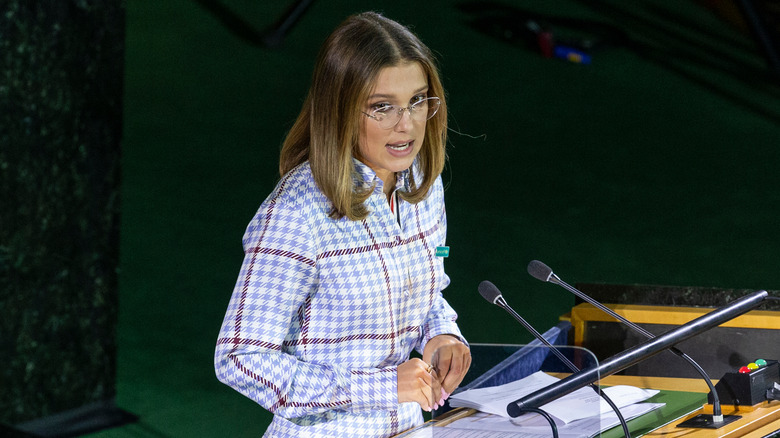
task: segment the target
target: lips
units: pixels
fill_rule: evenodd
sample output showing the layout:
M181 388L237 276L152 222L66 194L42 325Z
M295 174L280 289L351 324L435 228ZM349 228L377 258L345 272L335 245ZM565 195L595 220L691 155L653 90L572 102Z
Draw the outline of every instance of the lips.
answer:
M399 144L391 145L386 146L391 149L396 151L400 151L404 150L410 146L412 142L410 141L410 142L403 143Z
M414 152L414 147L415 141L411 140L406 142L400 142L386 145L386 149L389 154L395 157L400 158L405 157Z

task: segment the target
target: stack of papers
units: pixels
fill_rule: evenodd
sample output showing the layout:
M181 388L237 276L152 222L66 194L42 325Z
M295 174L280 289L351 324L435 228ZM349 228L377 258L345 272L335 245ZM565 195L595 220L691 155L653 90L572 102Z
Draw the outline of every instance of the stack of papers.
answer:
M451 396L449 402L452 407L464 407L478 409L480 413L452 422L443 428L449 431L439 430L436 436L447 437L467 436L472 437L503 437L508 431L512 436L545 437L552 436L550 423L539 414L531 413L515 418L510 418L506 411L506 406L510 403L560 380L541 371L523 379L500 386L468 390ZM620 424L617 416L609 405L590 387L585 387L544 405L540 408L554 418L560 438L590 437ZM624 418L628 420L664 406L664 403L641 403L660 391L621 385L606 388L601 391L607 394L619 409Z

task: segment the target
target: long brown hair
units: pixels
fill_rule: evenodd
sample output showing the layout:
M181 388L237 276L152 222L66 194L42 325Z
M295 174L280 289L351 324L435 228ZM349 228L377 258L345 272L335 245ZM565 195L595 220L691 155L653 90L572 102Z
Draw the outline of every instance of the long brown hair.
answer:
M441 104L437 114L427 122L423 144L416 160L418 169L422 175L413 175L411 190L399 194L408 202L417 203L425 198L430 188L444 168L447 125L447 105L434 58L430 50L407 28L374 12L366 12L349 17L327 38L318 55L309 91L299 115L282 146L279 169L282 176L305 161L309 161L315 182L332 203L331 217L340 218L345 216L351 220L361 220L369 214L363 203L371 193L371 189L361 189L354 184L355 169L352 160L359 146L361 111L381 70L407 62L418 62L427 77L429 96L439 97Z

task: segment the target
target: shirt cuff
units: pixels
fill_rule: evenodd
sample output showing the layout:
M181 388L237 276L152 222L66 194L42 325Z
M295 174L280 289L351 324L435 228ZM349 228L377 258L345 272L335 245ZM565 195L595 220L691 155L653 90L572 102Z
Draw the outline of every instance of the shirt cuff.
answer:
M352 410L356 412L380 409L391 409L397 407L398 403L397 392L397 367L391 367L389 368L352 370L351 375L350 390L352 398Z
M422 353L430 340L439 335L450 335L456 338L469 347L468 343L461 333L457 325L451 321L447 321L441 323L429 325L419 348L419 352Z

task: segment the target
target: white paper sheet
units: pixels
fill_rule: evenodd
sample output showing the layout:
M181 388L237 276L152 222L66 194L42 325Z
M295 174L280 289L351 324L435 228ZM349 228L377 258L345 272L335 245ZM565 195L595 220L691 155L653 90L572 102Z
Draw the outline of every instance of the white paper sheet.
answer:
M448 403L453 407L470 407L480 411L505 417L509 417L505 407L512 402L560 380L543 372L539 371L523 379L503 385L486 388L471 389L451 396ZM589 387L585 387L542 406L541 409L565 424L577 420L611 412L610 406ZM619 408L648 399L660 391L621 385L602 389Z
M506 433L506 432L528 434L528 436L539 436L552 437L550 424L541 415L530 413L514 419L479 412L470 416L454 421L443 428L463 430L478 430L487 432ZM560 438L586 438L595 436L601 431L607 430L620 425L619 420L614 412L610 411L600 416L591 417L573 421L565 424L556 420L556 424ZM664 403L638 403L620 408L621 413L627 421L664 406ZM435 436L439 436L438 430Z
M435 423L428 423L402 436L404 438L552 438L552 432L548 422L538 414L528 414L514 419L485 413L479 412L470 416L456 420L444 426L434 426ZM608 430L619 425L619 421L614 411L604 415L572 421L568 424L557 423L559 438L592 438L602 431ZM664 403L637 403L619 409L627 421L664 406Z

